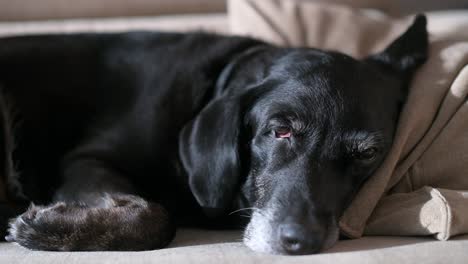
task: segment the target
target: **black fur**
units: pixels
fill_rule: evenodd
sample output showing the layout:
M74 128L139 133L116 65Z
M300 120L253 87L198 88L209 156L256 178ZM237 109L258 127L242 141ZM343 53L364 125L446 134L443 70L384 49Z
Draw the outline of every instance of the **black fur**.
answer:
M424 16L419 16L412 27L385 51L360 61L340 53L306 48L280 48L250 38L221 36L203 33L182 34L141 32L110 34L82 34L15 37L0 39L0 84L4 87L3 94L18 114L20 122L14 125L14 150L10 154L18 173L23 193L32 201L46 206L32 206L18 218L11 220L8 239L31 249L52 250L143 250L163 247L172 240L176 223L209 226L241 222L232 211L252 208L253 215L247 226L244 241L254 250L286 254L301 254L315 252L336 242L336 221L361 184L378 167L390 147L400 107L413 71L425 60L427 52L427 36Z

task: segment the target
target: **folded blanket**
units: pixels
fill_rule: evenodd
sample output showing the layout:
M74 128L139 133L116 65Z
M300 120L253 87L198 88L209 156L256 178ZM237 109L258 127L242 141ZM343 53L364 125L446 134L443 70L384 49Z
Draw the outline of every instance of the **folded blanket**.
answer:
M434 235L442 241L454 235L468 232L468 39L468 16L466 12L463 19L442 19L429 16L430 50L429 60L417 73L411 85L409 95L400 117L393 146L386 159L377 171L364 185L340 220L340 226L343 233L354 238L367 234L372 235ZM229 5L231 26L234 33L255 36L280 45L313 47L338 50L359 58L380 50L405 30L412 18L393 19L376 12L357 10L341 6L323 5L301 0L232 0Z

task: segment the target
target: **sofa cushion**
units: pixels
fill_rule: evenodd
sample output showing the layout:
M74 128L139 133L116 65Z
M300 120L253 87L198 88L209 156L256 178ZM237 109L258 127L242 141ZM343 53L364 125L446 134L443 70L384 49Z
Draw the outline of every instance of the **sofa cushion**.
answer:
M16 264L47 263L65 263L69 264L82 263L90 264L99 263L119 264L124 263L152 263L185 264L189 263L214 264L240 264L304 264L309 263L320 264L324 263L347 264L376 263L380 264L447 263L465 263L468 258L468 237L460 237L443 243L426 238L376 237L366 237L361 239L341 241L333 248L324 253L304 256L285 256L267 255L253 252L240 243L241 232L230 231L182 230L177 233L175 241L168 248L159 250L138 252L54 252L32 251L10 243L0 243L0 263Z

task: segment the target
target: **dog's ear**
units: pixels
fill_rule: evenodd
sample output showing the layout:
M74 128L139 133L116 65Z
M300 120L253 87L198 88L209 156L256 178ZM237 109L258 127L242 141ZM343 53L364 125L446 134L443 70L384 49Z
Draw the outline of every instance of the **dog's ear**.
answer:
M412 25L398 38L394 41L383 51L377 54L370 56L368 59L376 62L395 72L403 77L409 78L415 69L426 61L428 54L428 35L426 27L427 21L424 15L421 14L417 15Z
M241 135L243 124L243 113L248 100L243 96L233 96L225 95L211 102L189 123L183 129L179 137L179 154L184 168L188 175L189 186L196 199L207 215L216 216L222 213L230 206L239 187L241 166L239 156L239 147L242 135Z

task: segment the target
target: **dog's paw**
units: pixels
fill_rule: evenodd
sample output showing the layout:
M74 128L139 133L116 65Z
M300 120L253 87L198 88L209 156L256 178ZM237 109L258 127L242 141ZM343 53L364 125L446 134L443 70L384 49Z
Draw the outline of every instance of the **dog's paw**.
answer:
M24 213L18 217L11 220L9 224L8 234L5 239L11 242L15 242L30 249L54 251L71 251L120 250L146 250L164 247L171 241L175 232L175 228L165 209L158 204L149 203L138 197L128 196L119 196L117 197L108 197L104 207L89 207L78 204L66 204L61 202L48 206L32 206Z

